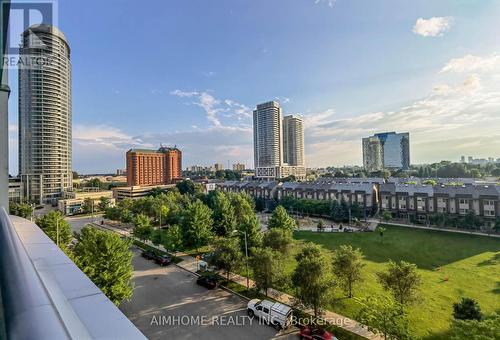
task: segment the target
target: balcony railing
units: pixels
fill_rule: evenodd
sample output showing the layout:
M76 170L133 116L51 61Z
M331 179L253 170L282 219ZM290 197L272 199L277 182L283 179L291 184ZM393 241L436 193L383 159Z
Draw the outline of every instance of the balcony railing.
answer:
M37 225L23 218L7 215L6 210L0 206L0 286L1 290L0 313L0 338L17 339L146 339L142 334L121 312L59 248L43 232Z

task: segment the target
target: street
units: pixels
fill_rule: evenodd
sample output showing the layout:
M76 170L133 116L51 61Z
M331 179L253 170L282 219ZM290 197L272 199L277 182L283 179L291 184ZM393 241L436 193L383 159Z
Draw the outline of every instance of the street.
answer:
M68 223L70 224L72 231L77 232L78 232L84 227L88 224L94 221L94 222L99 223L103 219L103 215L95 215L94 217L90 216L85 216L67 217L65 218Z
M134 293L131 301L122 303L119 309L150 339L211 339L215 340L226 339L296 339L298 335L284 331L282 335L268 325L259 324L257 319L251 320L247 317L246 310L247 301L222 289L208 290L195 283L195 275L173 265L166 267L160 267L153 262L146 260L140 256L140 251L135 247L133 260L134 270L134 276L133 281L135 285Z

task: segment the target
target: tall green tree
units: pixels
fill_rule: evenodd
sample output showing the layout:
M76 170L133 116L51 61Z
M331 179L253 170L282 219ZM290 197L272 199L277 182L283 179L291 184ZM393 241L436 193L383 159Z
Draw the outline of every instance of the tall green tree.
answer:
M71 228L68 222L64 219L64 215L58 211L52 211L37 219L36 223L45 233L50 238L60 247L63 248L67 246L72 241L73 237Z
M180 227L177 225L173 225L168 228L168 229L164 235L162 242L163 247L167 250L174 252L174 254L182 248L182 235Z
M213 254L209 259L209 263L214 266L222 270L226 275L226 279L228 283L230 274L230 273L235 271L241 267L243 262L243 258L238 239L233 237L219 237L214 239L214 241L212 245L214 249Z
M461 320L475 320L480 321L483 317L480 307L476 300L469 298L464 297L460 302L453 304L453 315L454 319Z
M133 236L143 241L144 242L150 238L153 230L150 223L149 217L143 214L138 214L133 218L134 227L132 232Z
M268 296L268 292L270 288L278 288L283 282L285 277L281 260L283 256L279 253L274 251L271 248L266 247L252 250L253 255L250 262L251 267L253 271L253 278L256 286L259 291L264 291L265 295Z
M334 281L331 272L331 265L329 261L322 252L319 246L314 244L308 243L296 257L297 262L297 266L292 275L292 282L296 291L296 296L306 308L312 308L315 317L318 317L321 310L329 303L334 285Z
M263 241L262 243L264 247L268 247L274 250L283 254L289 254L292 244L293 240L291 235L288 231L281 229L272 229L268 231L263 235Z
M238 194L233 194L229 195L231 203L234 208L236 220L237 228L240 232L239 234L241 247L244 247L244 233L248 234L247 235L248 249L260 247L262 240L262 234L261 227L254 210L254 202L251 197L244 193L240 193Z
M378 280L383 287L385 289L390 291L398 303L403 307L405 307L415 301L418 297L419 289L422 283L421 278L417 271L417 265L403 261L395 262L390 260L385 271L377 273Z
M213 222L211 209L198 200L197 200L188 206L183 215L181 228L183 237L183 246L196 248L197 253L199 248L207 244L212 236L212 228Z
M133 271L132 262L133 255L129 249L130 245L130 241L121 239L119 235L109 232L99 230L89 227L84 227L77 236L78 241L74 248L74 252L77 264L80 268L101 290L112 302L118 305L124 300L128 300L132 296L133 288L131 280Z
M217 235L221 236L225 236L232 232L232 231L236 229L236 221L235 210L226 194L221 191L216 191L213 198L213 207L214 231Z
M268 226L269 229L282 229L291 233L295 230L296 225L294 219L289 216L286 210L283 206L278 206L274 211L269 221Z
M333 272L340 282L349 298L353 298L353 286L362 281L362 269L364 265L362 261L363 255L359 248L356 249L349 245L342 245L333 252Z
M18 203L10 202L9 205L9 213L12 215L18 216L27 219L31 217L33 213L33 208L30 204L24 203Z
M357 320L368 327L368 330L376 334L381 334L385 340L386 339L402 340L411 338L411 334L409 330L409 323L408 318L405 312L402 312L402 306L391 298L386 296L371 296L366 298L358 300L360 307L357 317Z
M449 338L453 340L481 340L500 339L500 314L494 314L479 321L477 320L453 320L451 324L450 333Z
M110 199L107 197L103 197L105 196L101 197L100 198L98 205L98 210L103 211L105 211L110 205Z
M88 198L85 198L81 206L82 212L86 214L87 214L98 211L97 210L97 206L94 206L94 202L91 198L87 197Z
M179 182L176 185L177 188L182 195L186 194L193 195L195 194L196 190L195 183L190 180L183 180Z

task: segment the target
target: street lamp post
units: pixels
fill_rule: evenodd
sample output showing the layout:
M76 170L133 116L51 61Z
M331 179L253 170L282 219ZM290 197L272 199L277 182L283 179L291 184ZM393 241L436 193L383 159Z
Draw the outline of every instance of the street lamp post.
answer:
M234 230L233 229L233 233L242 233L244 236L245 245L246 269L246 280L247 292L249 289L249 276L248 257L248 248L247 239L247 235L246 231Z

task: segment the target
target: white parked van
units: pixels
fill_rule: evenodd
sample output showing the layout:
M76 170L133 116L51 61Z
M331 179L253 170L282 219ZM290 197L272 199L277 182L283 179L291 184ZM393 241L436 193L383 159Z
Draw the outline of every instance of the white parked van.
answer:
M291 307L281 303L264 300L254 299L249 301L247 307L247 312L250 317L256 316L265 322L273 326L277 329L285 329L291 324L292 320L292 311Z

